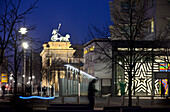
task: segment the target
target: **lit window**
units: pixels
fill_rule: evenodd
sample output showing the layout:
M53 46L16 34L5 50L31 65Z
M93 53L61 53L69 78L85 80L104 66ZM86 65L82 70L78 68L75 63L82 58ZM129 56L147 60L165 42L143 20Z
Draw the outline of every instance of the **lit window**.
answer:
M155 32L154 31L154 19L152 17L151 24L151 33Z
M85 50L84 53L85 54L89 51Z
M90 49L90 51L93 51L95 47L96 46L92 46Z

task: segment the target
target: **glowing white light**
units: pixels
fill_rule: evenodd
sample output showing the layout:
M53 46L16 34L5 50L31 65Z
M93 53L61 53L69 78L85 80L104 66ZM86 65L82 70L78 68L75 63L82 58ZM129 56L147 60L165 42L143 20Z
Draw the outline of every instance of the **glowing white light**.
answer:
M36 76L32 76L33 80L35 77Z
M24 49L27 49L29 45L28 44L27 42L23 42L23 44L22 44Z
M119 62L120 65L122 65L122 62Z
M22 34L26 34L28 32L26 28L20 28L20 31L17 32L20 32Z
M11 80L14 78L10 77L10 81Z
M87 73L80 70L80 75L82 75L83 77L83 75L89 78L90 78L94 79L95 77ZM67 64L63 66L67 66L65 67L69 68L78 72L79 72L79 69L76 68L68 64Z
M22 76L25 77L25 75Z

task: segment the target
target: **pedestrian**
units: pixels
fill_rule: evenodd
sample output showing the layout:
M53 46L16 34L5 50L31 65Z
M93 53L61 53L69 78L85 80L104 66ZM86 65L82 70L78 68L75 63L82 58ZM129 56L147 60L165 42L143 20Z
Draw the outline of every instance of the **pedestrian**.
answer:
M10 92L12 95L12 85L10 88Z
M161 97L165 97L165 89L164 84L161 84Z
M51 97L53 97L53 93L54 89L52 85L51 86Z
M40 89L41 89L39 85L38 85L37 89L38 93L38 97L39 95Z
M46 94L46 87L44 85L43 89L44 97Z
M2 96L6 95L5 94L5 88L6 88L4 84L2 87L1 87L3 92Z
M99 80L96 78L94 79L89 83L88 92L89 105L90 109L92 109L93 111L95 102L94 100L96 99L94 99L95 97L95 92L99 91L95 89L95 83Z

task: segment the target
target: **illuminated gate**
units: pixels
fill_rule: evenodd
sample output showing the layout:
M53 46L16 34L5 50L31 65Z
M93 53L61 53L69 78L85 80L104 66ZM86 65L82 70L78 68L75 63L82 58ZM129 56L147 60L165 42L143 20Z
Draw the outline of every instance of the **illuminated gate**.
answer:
M94 78L95 78L95 77L87 73L82 71L83 70L80 70L75 67L68 64L67 64L63 66L66 66L66 74L65 78L64 78L60 81L62 81L62 95L76 95L78 94L78 90L79 76L79 70L80 72L80 94L83 95L87 95L89 82L90 81Z

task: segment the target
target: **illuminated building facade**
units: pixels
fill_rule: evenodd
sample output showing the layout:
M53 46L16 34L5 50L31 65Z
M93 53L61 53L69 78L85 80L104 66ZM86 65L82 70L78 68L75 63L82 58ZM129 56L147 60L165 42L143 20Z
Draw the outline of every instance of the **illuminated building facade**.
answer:
M122 56L116 52L120 52L124 55L127 60L129 56L128 51L129 53L128 46L128 41L124 40L114 40L112 41L108 39L103 39L99 38L101 39L95 39L85 44L84 49L84 56L85 62L84 67L86 72L89 73L93 74L95 77L99 77L100 80L98 86L99 84L99 89L101 90L103 95L106 94L111 94L111 90L114 89L114 94L119 96L120 94L121 96L121 83L125 84L124 91L125 91L125 95L128 95L128 85L129 81L128 76L128 63L126 63ZM135 66L133 70L134 75L132 81L132 95L137 96L147 96L156 95L154 96L160 95L161 87L161 82L165 89L165 95L169 95L170 91L169 93L170 86L169 88L170 72L170 66L169 62L170 56L166 54L170 49L168 45L170 41L166 41L166 43L163 41L136 41L135 44L135 50L134 54L140 55L146 53L147 55L136 62ZM112 59L109 59L102 51L99 47L99 45L112 56L113 55L116 60L116 61L112 62ZM118 51L113 50L111 46L115 47ZM92 47L95 49L91 50L87 50ZM113 45L109 44L112 43Z
M89 79L95 78L82 71L83 69L83 62L84 64L83 55L83 46L81 45L71 45L70 41L69 40L70 36L67 34L65 37L58 33L58 32L61 25L60 23L58 29L54 29L52 33L51 41L48 42L43 44L43 49L40 55L42 58L42 87L45 86L49 88L52 86L55 88L54 91L54 93L59 93L59 96L68 95L77 95L78 93L78 84L80 81L80 94L87 94L88 83ZM47 89L47 94L51 93L50 90L51 89Z
M104 63L103 66L106 65L106 68L110 68L108 73L111 74L111 92L115 95L120 95L121 84L123 81L124 89L127 96L128 92L128 88L129 76L128 77L129 64L128 59L130 58L129 55L130 44L126 44L133 38L134 39L132 43L134 42L133 51L133 55L135 58L131 60L140 59L135 62L133 71L132 72L133 76L132 81L132 95L160 95L160 85L164 85L166 89L166 94L169 94L169 84L167 83L169 79L168 70L164 70L159 66L165 65L168 69L169 57L168 53L169 47L167 44L169 41L169 27L170 26L169 21L170 14L167 9L170 9L170 4L169 0L131 0L129 4L127 0L112 0L114 1L109 1L111 18L114 24L109 26L110 32L110 38L101 41L101 39L93 40L89 42L88 46L93 43L95 47L100 46L102 50L95 49L97 54L93 54L96 56L99 55L98 59ZM140 22L142 23L140 29L136 29ZM146 53L146 52L148 53L146 58L140 55ZM117 59L115 64L111 59ZM152 59L146 62L143 61L147 59ZM167 71L165 74L160 71ZM94 58L94 63L98 62ZM108 58L105 57L110 57L110 61ZM136 31L140 31L137 34ZM133 35L138 35L136 37ZM139 6L143 6L142 8ZM112 92L112 88L114 91ZM101 64L98 65L101 66Z

